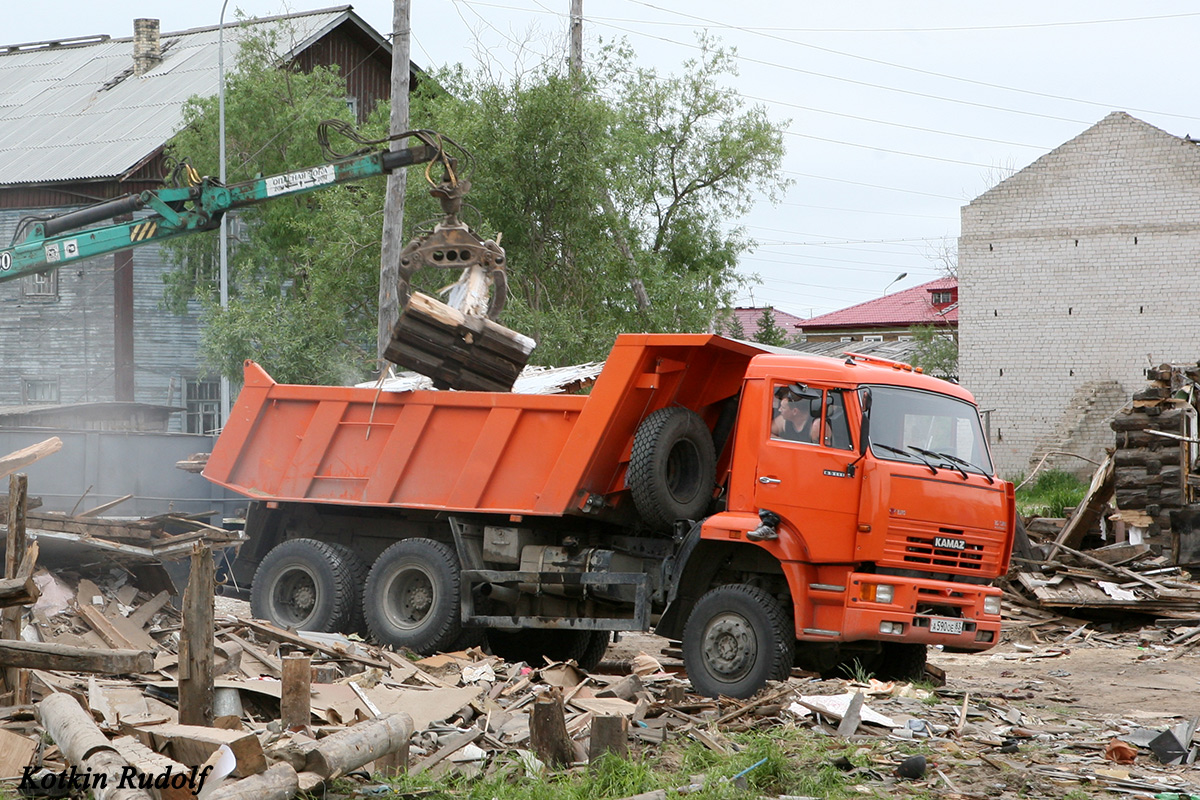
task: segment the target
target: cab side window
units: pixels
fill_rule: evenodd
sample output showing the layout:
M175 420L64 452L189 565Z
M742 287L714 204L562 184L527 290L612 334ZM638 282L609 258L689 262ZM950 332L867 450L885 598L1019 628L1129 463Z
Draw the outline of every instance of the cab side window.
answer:
M771 435L773 439L818 445L821 441L821 424L823 413L823 392L818 389L812 389L801 384L779 385L773 392Z
M843 392L839 391L829 391L827 394L828 400L826 405L824 442L825 446L839 449L852 450L853 448Z

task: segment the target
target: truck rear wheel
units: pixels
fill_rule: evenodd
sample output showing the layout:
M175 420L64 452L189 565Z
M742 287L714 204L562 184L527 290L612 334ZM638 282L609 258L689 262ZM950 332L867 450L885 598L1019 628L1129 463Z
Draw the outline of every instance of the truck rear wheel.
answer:
M643 520L655 529L668 530L678 519L701 519L711 500L715 481L716 455L711 433L698 415L685 407L669 407L652 413L639 425L634 438L627 479L634 503Z
M509 661L523 661L536 668L544 663L543 656L554 661L574 660L582 669L591 671L598 666L606 651L611 638L609 632L541 629L527 629L519 631L488 631L487 640L491 652Z
M695 692L714 697L723 695L736 698L750 697L765 685L766 681L786 679L792 667L795 645L794 622L773 596L757 586L732 584L714 588L700 598L689 617L684 630L682 650L688 674Z
M353 632L360 623L359 592L363 568L358 557L346 548L311 539L293 539L279 544L264 557L255 574L251 588L251 612L255 618L264 619L282 627L323 632Z
M363 607L368 629L381 643L398 647L406 647L424 655L447 649L455 643L461 633L459 564L455 553L446 545L430 539L406 539L391 545L379 557L370 571L363 595Z

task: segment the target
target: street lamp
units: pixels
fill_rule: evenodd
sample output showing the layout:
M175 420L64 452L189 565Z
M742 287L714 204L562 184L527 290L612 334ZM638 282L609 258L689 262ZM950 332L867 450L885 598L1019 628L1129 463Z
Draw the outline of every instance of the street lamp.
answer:
M219 86L218 90L219 104L219 181L224 186L226 181L225 95L225 82L223 46L224 17L228 0L224 0L219 18L218 53ZM219 295L220 305L223 310L228 307L228 272L227 255L228 233L228 214L223 214L220 219L219 234ZM220 428L228 420L230 409L230 381L223 374L220 379Z
M882 293L884 295L886 295L888 289L897 282L902 280L907 277L907 272L904 272L895 277L890 283L886 285Z

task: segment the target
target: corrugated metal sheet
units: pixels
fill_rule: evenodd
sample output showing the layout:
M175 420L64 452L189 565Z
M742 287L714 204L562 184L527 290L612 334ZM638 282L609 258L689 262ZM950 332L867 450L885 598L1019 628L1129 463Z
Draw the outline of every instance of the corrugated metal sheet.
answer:
M191 96L216 94L218 87L218 28L207 28L160 35L164 53L162 63L142 76L127 75L109 88L104 88L133 66L133 38L111 40L90 45L0 53L0 185L111 178L123 175L168 140L182 126L182 107ZM347 6L259 20L250 25L275 29L288 57L308 46L318 36L354 16ZM231 68L244 27L225 26L226 68Z

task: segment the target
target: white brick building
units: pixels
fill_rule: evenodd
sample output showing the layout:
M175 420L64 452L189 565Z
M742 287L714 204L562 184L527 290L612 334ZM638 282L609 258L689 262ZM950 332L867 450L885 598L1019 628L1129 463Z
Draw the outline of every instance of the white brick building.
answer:
M1001 476L1028 472L1047 451L1064 450L1099 460L1114 438L1106 420L1136 391L1144 388L1145 369L1164 362L1195 363L1200 357L1200 145L1161 130L1121 112L1115 112L963 207L959 251L961 381L990 413L991 444ZM1093 467L1075 458L1053 457L1055 466L1087 474Z

